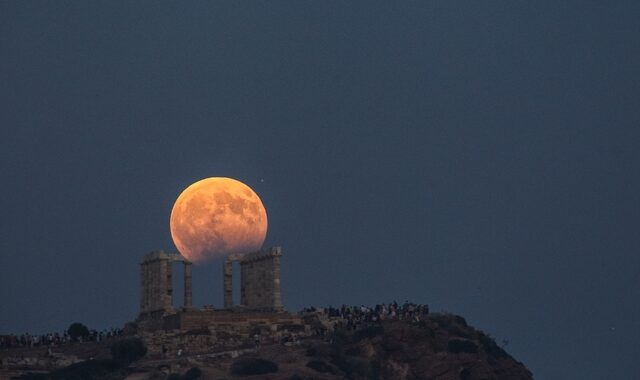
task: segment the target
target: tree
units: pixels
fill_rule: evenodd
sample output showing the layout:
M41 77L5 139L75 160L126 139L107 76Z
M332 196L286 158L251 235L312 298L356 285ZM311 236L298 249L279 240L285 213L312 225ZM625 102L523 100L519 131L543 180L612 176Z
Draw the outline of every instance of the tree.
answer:
M142 340L138 338L130 338L114 343L111 348L112 359L122 367L126 367L131 363L140 359L146 355L147 349Z
M199 367L193 367L187 371L184 376L184 379L187 380L196 380L200 378L202 374L202 372Z
M264 359L258 358L241 358L233 362L230 369L231 374L238 376L259 375L276 372L278 371L278 367L276 363Z
M85 339L89 337L90 333L88 328L84 325L83 324L78 322L73 322L69 327L67 331L72 340L77 341L79 337Z

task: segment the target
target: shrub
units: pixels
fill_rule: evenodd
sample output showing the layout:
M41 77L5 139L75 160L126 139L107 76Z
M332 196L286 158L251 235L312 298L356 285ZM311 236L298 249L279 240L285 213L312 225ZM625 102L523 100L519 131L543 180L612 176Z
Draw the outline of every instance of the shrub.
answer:
M310 347L306 350L306 355L311 357L315 357L330 356L334 350L334 349L331 344L327 343L320 343L314 345Z
M323 373L328 373L335 374L335 372L334 368L323 361L319 360L312 360L307 363L306 366L318 372Z
M78 340L78 338L83 337L81 338L86 339L90 334L89 330L84 324L77 322L73 322L69 327L67 331L69 335L74 341Z
M448 352L455 353L477 353L478 349L477 345L472 341L464 339L450 339L447 344L447 348Z
M111 353L113 360L121 366L125 367L134 362L140 359L146 355L147 349L142 340L138 338L131 338L114 343L111 347Z
M507 357L508 355L502 348L497 345L495 341L490 335L479 332L479 340L481 345L486 353L491 357L496 358Z
M257 375L277 372L278 368L277 364L265 359L257 358L242 358L235 361L232 365L230 370L233 375L243 376L252 375Z
M351 346L349 347L348 347L343 350L345 355L354 356L360 356L362 352L362 349L358 346Z
M387 352L394 352L403 351L405 348L405 344L402 342L398 340L386 337L384 338L382 342L382 348Z
M458 324L464 327L466 327L468 326L466 321L462 316L454 315L454 321Z
M374 325L363 328L357 331L353 334L353 338L354 342L358 342L366 338L371 338L385 334L384 333L384 327L380 325Z
M374 378L373 373L370 362L362 358L351 356L339 356L333 358L332 363L345 373L348 378Z
M467 339L471 339L472 335L467 331L459 326L460 325L453 324L449 325L446 329L449 335L463 338Z
M48 376L47 374L36 374L29 372L30 373L23 374L18 377L13 378L15 379L22 380L47 380Z
M334 333L331 336L331 340L333 345L341 346L349 342L349 338L345 331L340 329L336 329Z
M202 372L199 367L193 367L187 371L184 376L184 379L187 380L195 380L200 378L202 374Z
M426 321L425 320L421 320L417 322L414 322L414 326L415 325L421 328L428 329L429 327Z
M81 380L98 378L112 373L117 369L115 363L110 360L90 360L73 364L50 373L47 379Z

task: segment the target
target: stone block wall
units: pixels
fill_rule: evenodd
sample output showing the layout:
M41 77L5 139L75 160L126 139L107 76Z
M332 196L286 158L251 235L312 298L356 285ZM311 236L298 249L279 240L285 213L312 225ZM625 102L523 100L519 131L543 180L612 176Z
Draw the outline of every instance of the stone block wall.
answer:
M260 251L245 255L240 262L241 272L241 304L246 307L251 309L282 310L283 308L281 297L280 276L280 258L282 255L280 247L273 247L266 250Z
M151 355L161 354L163 344L168 350L170 355L181 348L186 354L195 353L212 353L232 349L247 347L253 347L254 334L259 334L264 344L277 343L284 337L304 337L314 333L301 316L284 312L280 313L240 312L218 310L214 311L205 311L191 310L164 317L165 323L164 328L153 330L143 330L140 334L148 348Z
M169 313L175 312L173 305L173 296L172 263L178 261L183 263L184 267L184 308L192 308L192 294L191 263L179 254L168 254L162 251L154 251L144 256L144 261L140 264L141 278L140 317L147 319L157 319Z
M156 251L145 255L144 260L140 267L141 269L141 289L140 310L141 314L160 312L172 308L172 295L171 266L168 255L161 251Z

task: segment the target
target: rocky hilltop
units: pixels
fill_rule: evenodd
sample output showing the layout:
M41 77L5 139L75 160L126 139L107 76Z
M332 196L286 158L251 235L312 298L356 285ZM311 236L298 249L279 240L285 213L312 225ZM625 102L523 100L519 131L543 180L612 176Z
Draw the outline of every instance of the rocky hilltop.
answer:
M488 335L468 325L462 316L434 313L410 320L386 320L349 326L317 313L306 313L304 317L310 327L307 334L288 335L279 341L254 342L253 337L225 351L217 352L188 352L169 355L149 354L126 367L119 367L110 362L109 343L88 343L56 347L58 357L68 351L74 355L76 363L69 367L44 371L40 367L38 373L29 370L29 365L11 368L11 350L2 351L3 366L0 370L0 378L45 379L126 379L133 380L156 379L260 379L283 380L377 379L492 380L520 380L533 379L531 372L521 363L513 358ZM22 348L21 357L46 355L42 352ZM190 331L184 333L190 335L207 332ZM91 357L84 357L83 352Z
M332 374L327 379L349 378L354 379L439 379L443 380L498 379L532 379L532 375L528 369L499 347L491 337L467 325L464 318L448 314L432 314L420 322L390 321L367 326L359 330L351 331L336 330L329 342L310 343L306 351L309 361L304 365L321 372ZM312 374L306 371L307 376Z

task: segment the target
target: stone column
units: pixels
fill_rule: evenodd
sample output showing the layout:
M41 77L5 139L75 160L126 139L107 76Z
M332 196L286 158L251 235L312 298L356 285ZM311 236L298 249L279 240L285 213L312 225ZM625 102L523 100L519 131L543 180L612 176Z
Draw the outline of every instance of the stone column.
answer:
M165 311L169 311L173 309L173 295L172 272L172 263L167 259L163 260L163 265L165 273L166 279L164 284L166 291L165 291L163 308L164 307Z
M147 270L146 272L147 266L145 262L140 264L141 291L140 298L140 313L143 313L147 311L148 299L148 287Z
M192 263L184 260L184 308L192 308Z
M272 263L273 289L272 288L273 302L273 308L276 310L282 310L283 308L281 297L280 274L280 256L273 256Z
M247 274L247 265L242 262L240 262L240 303L243 307L248 305L247 298L247 287L248 289L247 283L248 278L249 278ZM251 294L251 290L249 290L249 294Z
M233 266L233 262L228 259L224 261L223 270L223 274L224 304L224 308L233 308L233 285L232 280Z

